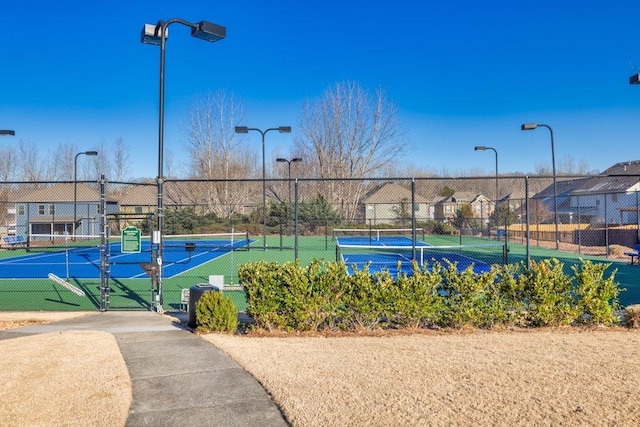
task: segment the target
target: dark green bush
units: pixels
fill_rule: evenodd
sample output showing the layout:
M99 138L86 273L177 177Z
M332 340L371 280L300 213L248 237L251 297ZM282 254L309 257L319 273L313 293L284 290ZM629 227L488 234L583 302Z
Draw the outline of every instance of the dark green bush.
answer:
M231 298L225 297L220 291L206 291L200 298L196 304L195 310L197 329L201 331L212 332L210 331L223 332L236 332L238 325L238 312Z
M458 328L466 326L489 328L499 325L534 326L552 326L580 323L611 325L617 321L617 298L620 290L614 280L615 273L605 279L604 274L609 265L584 262L580 268L574 267L573 277L563 272L564 265L556 259L532 262L528 269L523 263L492 267L489 272L477 274L470 268L460 272L455 264L440 265L434 262L427 271L414 264L412 274L393 275L388 272L369 273L368 266L349 275L346 264L315 260L303 268L297 262L284 264L261 262L248 263L239 267L239 278L247 293L247 311L254 319L258 327L271 330L372 329L384 327L451 327Z
M620 308L618 300L618 295L622 291L614 281L616 270L607 278L604 278L605 270L612 264L596 264L586 259L580 266L573 266L572 268L577 282L575 291L580 318L579 321L583 323L595 324L612 325L619 321L617 313Z
M556 259L545 259L538 262L531 261L529 270L524 273L525 287L525 298L527 302L527 322L533 326L555 326L571 324L575 322L578 316L572 282L571 278L563 272L563 264Z
M443 314L445 310L444 299L439 293L439 288L442 281L442 267L437 263L431 270L421 269L414 262L412 275L401 274L395 285L395 292L393 296L393 322L399 326L416 327L429 327L441 324Z

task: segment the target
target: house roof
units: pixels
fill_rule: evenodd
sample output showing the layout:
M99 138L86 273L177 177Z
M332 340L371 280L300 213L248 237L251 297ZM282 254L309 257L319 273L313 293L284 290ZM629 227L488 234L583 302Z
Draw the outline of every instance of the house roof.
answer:
M404 201L411 201L412 197L411 190L397 184L388 182L378 189L373 192L370 196L364 199L364 203L369 204L389 204L398 203ZM427 203L428 199L416 193L415 198L415 203Z
M124 195L120 197L119 202L121 206L148 206L157 204L157 185L134 185L132 186L128 186Z
M212 184L206 181L170 181L163 184L163 201L165 205L181 205L185 206L190 205L201 204L203 195ZM139 184L129 186L119 200L121 206L153 206L157 205L157 184Z
M79 202L98 202L100 199L100 192L83 183L73 184L75 183L60 183L38 189L27 194L16 197L15 201L25 203L57 203L72 202L75 200ZM114 199L107 198L107 203L116 203Z
M462 203L460 202L472 203L479 199L489 200L488 198L480 194L472 192L461 191L453 194L453 195L442 198L438 201L439 204L448 203Z
M571 195L580 195L604 193L616 193L630 191L634 191L640 188L640 161L628 161L618 163L612 166L600 174L586 177L564 180L557 180L556 184L558 198L567 197ZM553 197L553 184L551 184L534 195L535 198L544 198Z

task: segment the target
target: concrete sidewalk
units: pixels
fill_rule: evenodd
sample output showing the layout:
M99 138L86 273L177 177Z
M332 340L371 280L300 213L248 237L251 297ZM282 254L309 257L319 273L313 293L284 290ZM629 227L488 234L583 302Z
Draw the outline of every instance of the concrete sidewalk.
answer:
M211 344L185 329L170 317L151 312L118 312L108 311L52 323L1 331L0 340L29 335L71 330L91 330L108 332L114 335L127 366L132 383L133 401L127 421L128 426L160 425L165 426L288 426L276 405L260 384L233 360Z

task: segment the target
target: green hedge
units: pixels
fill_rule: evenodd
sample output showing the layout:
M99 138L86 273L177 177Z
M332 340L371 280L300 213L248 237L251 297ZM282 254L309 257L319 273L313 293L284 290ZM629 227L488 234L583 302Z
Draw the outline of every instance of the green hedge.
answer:
M605 277L605 273L610 264L597 264L587 260L572 268L572 276L563 272L564 265L555 258L531 263L528 269L522 264L496 265L488 272L476 275L471 267L459 273L455 264L434 264L430 270L421 269L414 265L413 273L393 276L386 272L370 273L366 267L349 275L345 264L316 260L303 267L299 263L251 262L239 266L239 277L247 295L247 313L252 316L258 327L270 330L304 331L317 330L350 330L384 328L421 327L426 328L441 327L460 328L466 326L489 328L500 325L529 327L574 324L593 324L612 325L618 321L617 313L619 309L618 296L621 291L614 279L616 271Z

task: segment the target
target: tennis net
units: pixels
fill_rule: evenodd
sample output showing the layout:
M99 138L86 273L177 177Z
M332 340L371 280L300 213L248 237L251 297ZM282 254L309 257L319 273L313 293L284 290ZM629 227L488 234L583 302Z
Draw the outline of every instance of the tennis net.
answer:
M216 251L244 250L248 249L251 242L248 232L236 232L232 233L193 234L175 235L163 235L163 251L209 252ZM74 235L52 234L30 234L28 238L27 250L31 252L53 252L66 251L83 252L98 251L102 242L101 235ZM121 236L111 236L105 239L105 244L110 245L111 251L121 251ZM141 236L141 251L151 251L151 240L149 236Z
M446 267L450 264L455 264L460 272L472 265L474 272L479 273L489 271L492 264L504 263L504 243L485 243L487 244L435 246L426 244L413 246L392 246L345 244L336 245L336 261L343 261L352 272L354 267L361 270L367 265L371 272L387 270L393 273L401 272L411 274L414 260L420 268L431 269L434 263L438 263Z
M364 228L344 229L333 229L333 238L339 244L362 245L378 245L378 244L403 246L412 244L414 233L416 238L424 241L425 237L425 230L422 228L411 229L413 228Z

